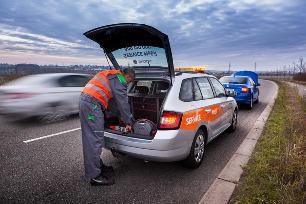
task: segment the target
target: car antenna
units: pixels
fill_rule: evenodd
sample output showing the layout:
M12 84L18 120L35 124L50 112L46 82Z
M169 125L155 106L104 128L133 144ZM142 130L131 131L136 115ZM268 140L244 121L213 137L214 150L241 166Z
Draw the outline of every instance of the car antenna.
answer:
M110 69L112 69L109 62L106 52L104 51L105 56Z

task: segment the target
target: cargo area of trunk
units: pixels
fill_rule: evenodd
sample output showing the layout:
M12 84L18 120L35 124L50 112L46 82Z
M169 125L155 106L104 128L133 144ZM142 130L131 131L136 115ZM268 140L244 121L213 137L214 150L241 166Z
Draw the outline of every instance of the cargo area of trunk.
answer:
M129 88L129 92L128 93L131 110L135 120L144 119L150 120L152 122L156 125L158 125L160 116L161 108L167 93L169 91L170 85L169 81L155 80L138 80L133 83ZM118 117L114 117L106 119L105 128L108 130L115 131L118 133L122 132L124 125L119 119ZM134 134L129 134L132 136Z

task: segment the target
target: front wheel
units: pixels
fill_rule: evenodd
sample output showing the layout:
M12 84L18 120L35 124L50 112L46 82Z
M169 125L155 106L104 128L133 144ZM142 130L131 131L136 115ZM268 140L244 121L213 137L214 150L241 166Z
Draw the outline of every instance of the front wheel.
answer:
M187 158L182 162L184 166L185 166L188 168L198 168L201 164L203 160L205 150L206 136L203 130L198 130L193 141L191 149L189 154Z

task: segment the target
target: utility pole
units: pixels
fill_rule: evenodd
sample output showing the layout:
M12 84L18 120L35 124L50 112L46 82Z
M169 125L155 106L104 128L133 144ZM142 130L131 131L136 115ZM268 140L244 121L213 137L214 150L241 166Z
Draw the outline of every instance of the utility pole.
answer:
M229 66L228 73L230 73L231 69L231 62L229 62Z
M257 65L255 61L254 65L255 73L256 71Z

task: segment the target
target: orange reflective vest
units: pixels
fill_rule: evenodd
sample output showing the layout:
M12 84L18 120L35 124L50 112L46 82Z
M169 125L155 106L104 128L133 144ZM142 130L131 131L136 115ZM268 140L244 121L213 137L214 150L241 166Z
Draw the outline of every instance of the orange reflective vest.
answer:
M107 109L109 100L113 97L112 96L109 79L107 77L108 75L115 74L122 74L122 72L118 70L105 70L107 71L102 71L97 74L90 80L82 91L82 93L85 93L95 98L99 101L104 105L105 109Z

